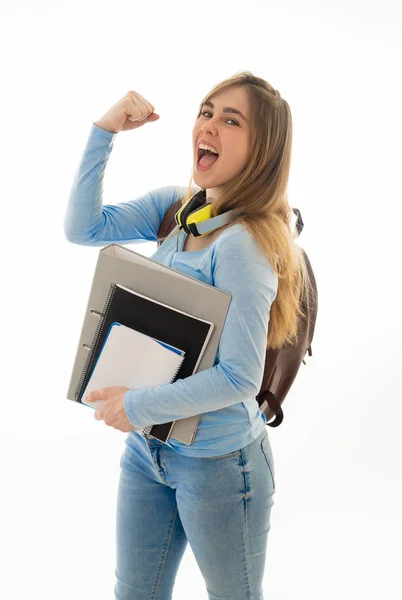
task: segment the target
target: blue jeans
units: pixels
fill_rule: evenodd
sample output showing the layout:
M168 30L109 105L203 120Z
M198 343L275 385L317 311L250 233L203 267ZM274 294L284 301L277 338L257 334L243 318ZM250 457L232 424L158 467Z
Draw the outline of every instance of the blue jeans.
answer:
M128 433L120 463L121 470L118 490L116 527L117 543L114 595L116 600L171 600L176 575L188 542L205 581L209 600L263 600L262 586L271 511L275 489L274 463L267 429L258 438L240 450L219 457L185 457L156 439L148 439L133 431Z

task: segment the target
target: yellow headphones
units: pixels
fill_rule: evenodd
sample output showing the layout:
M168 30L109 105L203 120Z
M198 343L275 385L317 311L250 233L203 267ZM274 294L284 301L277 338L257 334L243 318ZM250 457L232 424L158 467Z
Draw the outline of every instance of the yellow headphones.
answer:
M233 221L239 216L236 210L230 210L219 215L215 215L213 204L206 202L206 190L200 190L193 195L179 210L175 215L175 220L180 229L184 229L187 234L191 234L196 237L201 237L226 224Z

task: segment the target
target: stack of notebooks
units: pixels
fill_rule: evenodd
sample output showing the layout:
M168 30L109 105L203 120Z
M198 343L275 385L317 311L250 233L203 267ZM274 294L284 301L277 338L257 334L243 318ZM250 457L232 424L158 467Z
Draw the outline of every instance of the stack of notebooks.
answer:
M83 404L83 397L91 391L104 387L123 386L133 390L173 383L176 379L183 379L198 371L214 366L220 338L231 299L230 294L117 244L111 244L100 251L85 315L67 396L71 400ZM201 414L168 423L149 425L137 431L143 435L165 442L171 437L190 445L194 440ZM96 410L104 402L100 400L86 405Z
M214 327L213 323L193 316L140 294L119 284L112 283L93 339L91 348L76 391L76 401L84 403L81 399L91 390L112 386L123 386L132 389L138 389L171 383L179 377L183 379L196 371L212 333ZM103 400L86 404L96 410L103 402ZM152 425L138 431L143 435L151 433Z

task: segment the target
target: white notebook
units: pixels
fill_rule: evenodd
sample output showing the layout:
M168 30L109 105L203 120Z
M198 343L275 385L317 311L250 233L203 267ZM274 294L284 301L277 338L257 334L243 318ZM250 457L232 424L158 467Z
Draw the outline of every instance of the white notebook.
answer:
M115 321L111 326L108 334L84 393L81 402L95 410L103 404L103 400L87 403L83 399L91 390L114 386L122 386L132 389L139 389L171 383L175 378L185 358L185 352Z

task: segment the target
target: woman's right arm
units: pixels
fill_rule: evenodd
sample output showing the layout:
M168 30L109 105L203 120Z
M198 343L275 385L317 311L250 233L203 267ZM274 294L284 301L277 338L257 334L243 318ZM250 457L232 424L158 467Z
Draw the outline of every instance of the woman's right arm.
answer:
M159 188L146 193L136 199L114 205L103 205L102 193L105 168L113 147L114 140L117 134L105 130L93 123L86 147L75 175L64 220L64 233L69 242L81 245L103 246L109 243L132 243L138 241L156 241L159 228L164 215L168 209L183 193L183 187L170 186Z

